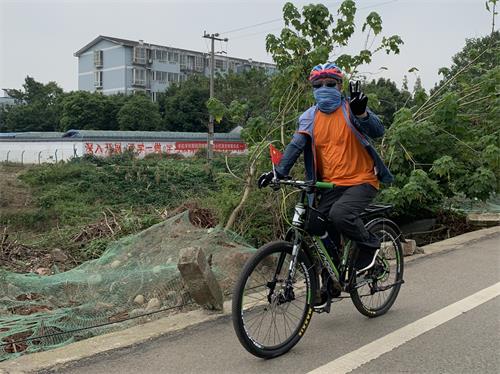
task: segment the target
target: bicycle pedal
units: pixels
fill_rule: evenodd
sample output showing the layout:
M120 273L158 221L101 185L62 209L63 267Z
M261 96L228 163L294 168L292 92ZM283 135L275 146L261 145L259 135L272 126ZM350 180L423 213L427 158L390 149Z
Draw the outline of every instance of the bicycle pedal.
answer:
M313 307L314 312L318 313L319 314L324 313L322 312L330 313L332 300L331 298L328 298L326 302L325 303L320 305L314 306Z

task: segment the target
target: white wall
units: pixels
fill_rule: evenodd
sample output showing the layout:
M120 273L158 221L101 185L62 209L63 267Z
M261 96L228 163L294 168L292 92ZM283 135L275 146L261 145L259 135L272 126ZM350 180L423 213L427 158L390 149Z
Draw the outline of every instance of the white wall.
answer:
M5 161L28 164L35 164L49 162L54 162L64 160L68 160L76 155L77 156L83 156L83 145L81 141L69 142L47 141L28 142L12 141L0 141L0 161Z
M93 154L97 156L105 157L115 152L122 152L128 149L132 149L139 157L143 157L148 154L152 153L175 154L181 154L187 156L193 156L197 149L207 146L205 141L192 141L170 142L160 141L156 142L148 141L145 142L135 141L126 142L122 141L103 141L75 140L73 141L0 141L0 162L6 161L25 164L52 163L64 160L66 161L76 156L80 157L86 154ZM215 151L233 154L242 154L246 153L246 147L242 142L226 141L215 141Z

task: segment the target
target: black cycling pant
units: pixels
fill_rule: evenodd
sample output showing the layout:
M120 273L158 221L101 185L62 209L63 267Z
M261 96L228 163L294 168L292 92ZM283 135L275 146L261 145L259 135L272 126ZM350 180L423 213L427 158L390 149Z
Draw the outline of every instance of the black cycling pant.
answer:
M338 186L331 190L324 190L321 192L320 199L317 209L323 214L329 217L330 223L327 229L330 237L339 248L340 246L340 233L347 238L355 242L360 250L373 253L375 249L380 248L380 242L374 235L368 232L359 216L364 210L374 199L378 191L375 187L367 183L353 186Z

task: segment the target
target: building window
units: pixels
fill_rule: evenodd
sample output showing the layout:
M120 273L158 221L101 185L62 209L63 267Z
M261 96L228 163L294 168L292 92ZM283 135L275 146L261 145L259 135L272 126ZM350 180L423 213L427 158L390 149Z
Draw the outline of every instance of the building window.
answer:
M204 60L203 56L195 56L195 65L194 67L196 71L200 71L200 72L204 70Z
M97 88L102 88L103 84L103 72L101 71L98 71L94 72L94 86Z
M220 60L216 59L215 62L215 67L216 69L220 69L222 70L224 66L223 60Z
M155 53L155 59L159 61L160 62L167 62L168 54L168 52L164 50L156 50Z
M138 85L145 86L146 82L146 70L144 69L140 69L134 68L133 71L133 80L132 84L134 85Z
M159 71L155 71L154 74L154 80L158 81L162 83L166 83L168 78L167 76L167 72Z
M182 54L178 57L180 57L180 67L181 69L185 69L187 66L187 60L186 58L187 56L183 54Z
M178 83L179 81L179 74L177 73L168 73L168 82L171 83Z
M101 50L95 50L94 53L94 63L95 67L102 67L103 65L103 51Z
M145 64L146 62L146 48L142 46L135 46L133 50L133 62L136 63L141 64Z

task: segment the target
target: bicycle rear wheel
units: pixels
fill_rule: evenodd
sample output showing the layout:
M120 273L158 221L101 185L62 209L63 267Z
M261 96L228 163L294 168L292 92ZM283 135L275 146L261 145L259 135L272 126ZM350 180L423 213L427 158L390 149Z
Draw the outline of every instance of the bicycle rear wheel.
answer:
M313 312L312 307L315 281L313 268L306 255L300 250L296 264L295 273L291 287L287 287L286 282L288 275L291 258L292 246L289 242L278 241L264 245L246 264L238 281L235 286L233 297L232 312L233 325L240 342L247 351L258 357L265 358L270 358L278 356L287 352L299 341L307 328Z
M385 314L395 302L403 280L403 272L404 268L403 259L403 252L399 236L390 225L389 226L382 220L367 227L367 230L379 238L381 247L374 266L357 279L357 284L356 288L350 291L352 301L358 311L364 315L372 318Z

